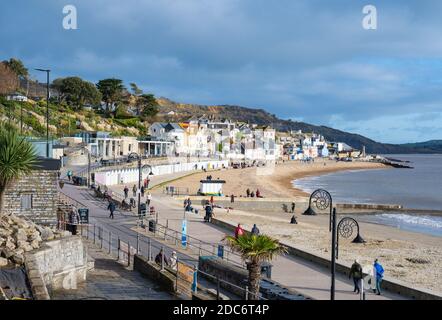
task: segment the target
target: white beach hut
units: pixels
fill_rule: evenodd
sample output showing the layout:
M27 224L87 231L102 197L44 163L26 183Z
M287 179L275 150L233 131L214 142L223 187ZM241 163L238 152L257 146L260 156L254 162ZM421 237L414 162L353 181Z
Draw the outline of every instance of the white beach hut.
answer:
M217 196L221 196L223 195L222 190L222 186L227 182L223 180L201 180L200 183L200 187L199 194L202 195Z

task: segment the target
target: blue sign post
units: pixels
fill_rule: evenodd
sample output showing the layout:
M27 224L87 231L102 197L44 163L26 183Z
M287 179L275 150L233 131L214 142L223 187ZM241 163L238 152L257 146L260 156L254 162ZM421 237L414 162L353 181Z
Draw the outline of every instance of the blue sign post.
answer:
M187 245L187 220L183 220L182 225L182 246L185 248Z
M223 258L224 254L224 246L222 245L218 245L218 257Z

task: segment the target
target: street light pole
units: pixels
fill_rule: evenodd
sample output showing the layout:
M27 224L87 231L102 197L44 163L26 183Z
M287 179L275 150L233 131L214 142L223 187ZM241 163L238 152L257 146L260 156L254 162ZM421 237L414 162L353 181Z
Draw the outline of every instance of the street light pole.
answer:
M49 158L49 77L50 79L49 75L51 70L47 69L35 69L35 70L43 72L46 72L47 76L47 85L46 83L47 89L47 97L46 119L46 142L47 140L46 147L46 157Z
M332 215L332 220L331 224L333 225L331 226L332 232L332 237L331 268L331 292L330 290L331 295L330 299L335 301L335 283L336 263L336 208L333 208Z

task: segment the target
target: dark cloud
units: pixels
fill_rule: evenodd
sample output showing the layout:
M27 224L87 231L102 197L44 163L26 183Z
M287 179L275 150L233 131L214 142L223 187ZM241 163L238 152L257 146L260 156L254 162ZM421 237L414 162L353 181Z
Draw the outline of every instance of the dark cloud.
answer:
M67 1L33 0L5 3L0 13L0 58L21 57L29 67L50 66L54 71L54 76L79 75L92 81L111 76L120 77L127 82L138 82L145 90L183 102L207 104L233 104L263 108L284 118L292 118L354 131L378 140L398 142L442 138L442 122L433 121L435 113L440 120L442 89L442 21L440 17L442 1L371 1L377 8L379 29L375 31L362 30L362 8L368 2L356 0L318 1L302 1L282 0L270 3L264 0L131 0L127 1L107 0L70 0L78 9L78 30L68 32L62 28L62 9ZM423 122L418 127L415 121Z

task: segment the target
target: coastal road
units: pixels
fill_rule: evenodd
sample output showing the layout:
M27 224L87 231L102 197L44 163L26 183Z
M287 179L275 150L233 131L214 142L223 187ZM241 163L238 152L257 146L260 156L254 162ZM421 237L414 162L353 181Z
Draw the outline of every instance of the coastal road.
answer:
M330 274L328 269L296 257L284 256L277 258L273 263L272 278L286 286L315 299L328 300L330 296ZM92 220L104 225L110 231L126 242L137 243L133 232L137 219L135 215L127 212L116 212L114 220L109 220L105 202L95 199L87 189L66 184L63 189L64 193L88 206ZM180 231L183 215L182 203L168 196L155 192L152 204L159 213L159 224L168 224L170 228ZM225 237L226 231L218 227L203 222L202 214L188 216L188 235L210 243L217 244ZM359 295L354 294L352 281L337 273L336 282L336 300L359 300ZM366 300L398 300L405 299L401 296L384 291L383 295L379 296L367 291ZM181 255L180 258L192 260L189 256ZM121 187L115 187L114 191L121 193ZM167 249L166 253L169 257L172 249ZM159 247L163 244L155 243Z

